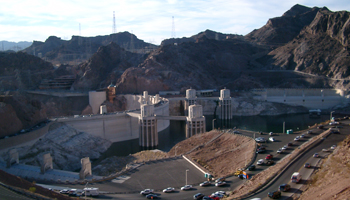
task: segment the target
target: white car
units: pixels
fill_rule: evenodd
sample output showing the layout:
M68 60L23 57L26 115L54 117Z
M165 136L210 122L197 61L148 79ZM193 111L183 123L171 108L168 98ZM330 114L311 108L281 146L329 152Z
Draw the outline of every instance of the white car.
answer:
M336 125L340 123L335 121L334 122L330 122L329 125Z
M145 195L153 193L154 190L152 189L146 189L142 191L141 190L140 194Z
M163 193L168 193L176 191L175 190L175 188L171 187L169 187L165 189L164 188Z
M264 163L264 159L260 159L257 161L257 165L263 165Z
M205 182L201 183L200 184L201 187L206 186L208 186L212 184L208 181L203 181Z
M285 145L282 147L282 150L286 150L288 147L289 146Z
M336 145L333 145L330 147L332 151L333 150L336 148Z
M318 152L317 154L316 152L313 156L314 158L318 158L319 156Z
M283 151L283 149L281 148L277 150L277 153L282 153Z
M293 140L297 141L300 140L300 136L296 136L297 137Z
M273 132L270 132L269 134L270 136L274 135Z
M214 194L226 195L226 192L224 191L216 191Z
M274 137L270 137L269 140L269 141L274 142L275 140L275 138Z
M188 190L192 189L192 185L186 185L182 187L181 186L181 190Z
M257 137L259 138L255 138L255 141L259 143L261 143L266 142L265 138L261 137Z
M304 138L305 136L305 134L303 134L299 136L301 137L299 138Z
M225 181L221 181L219 183L218 181L215 185L216 187L217 185L217 187L226 185L226 182Z

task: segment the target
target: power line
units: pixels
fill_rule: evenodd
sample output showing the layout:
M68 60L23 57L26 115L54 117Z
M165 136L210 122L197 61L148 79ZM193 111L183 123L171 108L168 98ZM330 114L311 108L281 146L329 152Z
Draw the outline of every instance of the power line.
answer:
M174 38L176 37L175 33L175 29L174 16L172 16L172 30L171 37Z
M115 11L113 11L113 28L112 33L116 33L116 28L115 15Z

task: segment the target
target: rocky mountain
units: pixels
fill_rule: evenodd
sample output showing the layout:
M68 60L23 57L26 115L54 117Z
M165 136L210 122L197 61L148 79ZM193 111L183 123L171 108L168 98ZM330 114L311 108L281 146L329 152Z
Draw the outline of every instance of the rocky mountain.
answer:
M63 40L60 38L55 36L51 36L44 42L36 41L35 40L31 46L23 50L25 52L29 54L41 57L44 59L56 64L62 64L72 62L80 62L88 60L98 49L101 46L107 45L112 42L116 43L123 48L132 51L143 49L146 51L149 49L153 49L157 46L143 41L143 40L138 39L135 35L128 32L121 32L103 36L90 37L72 36L71 40Z
M73 87L76 89L94 89L105 88L112 83L115 84L117 79L129 68L133 68L138 66L144 60L144 56L142 54L134 53L127 51L115 43L113 42L105 46L101 46L93 56L89 60L74 67L73 69L78 76L78 80L74 83Z
M327 9L320 9L317 13L313 21L307 26L292 40L285 45L277 48L269 53L264 59L268 61L263 64L271 68L271 69L300 71L307 73L331 78L336 81L331 82L332 87L347 89L350 85L348 80L350 73L348 66L350 59L349 41L350 35L350 13L346 11L336 12L332 12Z
M3 40L1 41L0 42L1 43L0 50L3 51L16 51L14 52L20 51L28 47L33 43L31 42L24 41L16 42L12 42Z
M310 8L297 4L286 12L280 17L276 17L268 20L268 22L264 26L259 29L256 29L244 36L245 39L252 42L260 44L275 46L281 46L295 38L303 28L311 23L319 10L329 10L326 8L316 8L318 7Z
M37 57L21 52L0 52L0 91L4 91L22 89L35 89L39 86L42 79L50 77L54 68L52 64L41 59Z
M197 40L198 39L204 36L208 38L208 39L223 40L236 38L234 39L243 39L245 38L241 35L233 34L225 34L207 29L203 32L201 32L188 38L187 37L177 38L172 38L166 39L161 42L161 46L171 44L171 45L175 44L179 44L185 42L196 42Z

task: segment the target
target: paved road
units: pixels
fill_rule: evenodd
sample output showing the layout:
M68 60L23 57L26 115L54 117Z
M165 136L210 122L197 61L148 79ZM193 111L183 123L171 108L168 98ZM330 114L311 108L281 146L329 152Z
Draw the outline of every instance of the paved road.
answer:
M313 148L308 151L287 169L285 173L283 174L268 187L261 191L257 194L250 198L255 198L270 199L266 197L268 192L277 190L279 186L284 183L287 183L291 185L291 192L282 193L282 199L291 199L290 196L294 193L301 193L302 191L300 190L301 186L305 184L307 180L315 169L317 169L316 165L319 161L319 160L324 158L324 156L329 153L322 152L322 149L329 149L333 145L337 144L343 140L350 134L350 128L347 124L343 129L340 130L341 134L331 134L324 140ZM299 184L291 183L290 178L293 172L300 172L302 175L304 180ZM304 168L304 163L310 163L312 167L308 169ZM320 158L313 158L313 154L317 152L321 155ZM349 121L344 121L344 123L349 124Z
M13 199L20 200L32 200L32 198L27 197L23 195L18 194L13 191L6 188L1 185L0 186L0 199L3 200L15 200Z

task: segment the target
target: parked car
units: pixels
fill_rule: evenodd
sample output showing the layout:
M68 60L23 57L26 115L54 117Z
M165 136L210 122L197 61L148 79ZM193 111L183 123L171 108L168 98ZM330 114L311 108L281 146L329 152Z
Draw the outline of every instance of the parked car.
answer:
M323 125L320 125L316 128L321 129L325 128L324 127Z
M233 131L234 134L240 134L240 132L238 131Z
M263 143L266 142L266 139L262 137L257 137L259 138L255 138L255 141L259 143Z
M252 171L256 169L256 166L254 165L252 165L247 168L249 171Z
M279 187L279 191L285 192L290 190L290 188L291 188L289 184L281 184Z
M207 181L202 182L204 183L200 183L200 186L204 187L202 186L207 186L211 185L211 182Z
M310 163L305 163L304 166L306 168L310 168L311 167Z
M334 150L336 147L336 145L332 145L331 148L331 150Z
M186 185L182 187L181 186L181 190L191 190L193 188L192 185Z
M295 141L299 141L300 140L300 136L296 136L294 139Z
M273 132L270 132L269 134L270 136L274 135Z
M274 142L275 142L275 138L273 137L269 137L269 141Z
M59 193L64 194L68 194L70 190L68 189L62 189L62 191L61 189Z
M145 196L147 197L145 198L150 199L158 199L158 196L155 194L149 194Z
M145 195L153 193L154 190L152 189L146 189L142 191L141 190L140 194Z
M194 195L193 198L194 199L199 200L197 199L202 199L205 195L201 193L198 193Z
M281 148L277 150L277 154L278 152L279 154L283 152L283 149Z
M288 146L286 145L285 144L282 148L282 150L284 150L288 149Z
M289 146L293 146L293 144L294 143L290 142L286 145Z
M305 136L305 134L303 134L299 136L301 137L299 138L304 138Z
M269 192L267 196L273 199L277 199L281 197L281 192L279 191L272 191L274 192Z
M318 152L317 154L316 152L313 156L314 158L318 158L319 156Z
M307 133L308 134L312 134L313 133L312 130L308 130Z
M257 149L257 153L262 153L266 151L266 148L264 147L260 147Z
M219 183L218 181L215 185L216 187L217 185L217 187L226 185L226 182L225 181L221 181Z
M169 187L165 189L164 188L163 192L166 193L174 192L175 190L175 188L171 187Z
M266 165L273 165L274 163L274 161L272 160L268 160L266 163Z
M259 159L256 164L259 165L263 165L264 163L264 159Z
M213 199L207 196L205 196L201 199L204 200L211 200Z
M268 154L265 159L268 160L269 160L273 159L273 155L272 154Z
M215 180L216 183L219 182L225 181L225 177L221 177Z
M221 197L218 195L213 194L209 196L211 199L212 200L219 200L224 197Z

